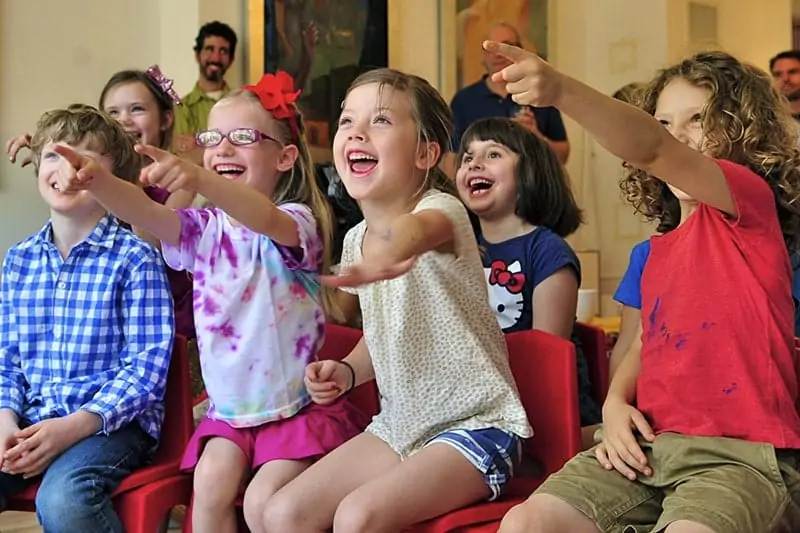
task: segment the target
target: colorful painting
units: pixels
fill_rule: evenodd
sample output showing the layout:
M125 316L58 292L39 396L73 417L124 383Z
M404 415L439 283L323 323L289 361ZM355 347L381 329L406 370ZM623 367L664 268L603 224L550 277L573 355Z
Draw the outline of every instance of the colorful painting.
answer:
M289 72L295 79L297 87L303 90L300 105L306 119L309 140L312 146L326 149L330 147L342 99L348 86L359 73L370 68L388 66L388 43L387 0L264 0L264 70L269 73L279 69Z
M528 49L535 50L545 58L547 53L548 0L457 0L457 87L461 88L477 81L487 72L483 64L483 55L481 44L490 28L497 23L509 24L515 27L522 37L522 44Z

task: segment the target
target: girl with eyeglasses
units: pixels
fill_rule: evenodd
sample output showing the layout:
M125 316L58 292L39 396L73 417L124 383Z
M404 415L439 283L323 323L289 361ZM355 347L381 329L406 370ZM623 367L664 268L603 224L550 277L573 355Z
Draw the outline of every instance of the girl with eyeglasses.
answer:
M318 274L327 268L331 224L328 205L316 183L301 116L295 105L298 94L288 73L266 74L258 84L229 93L214 106L209 117L209 130L198 133L196 140L204 149L204 168L153 146L139 145L136 151L154 161L142 171L141 182L170 191L185 190L205 196L216 207L173 210L150 199L138 187L115 179L95 163L65 149L61 152L77 169L67 187L89 190L112 214L155 235L161 242L164 258L170 267L194 274L194 312L202 374L211 404L205 419L200 423L185 452L182 469L194 472L193 528L197 533L236 531L234 504L242 486L247 486L244 497L245 516L251 531L263 531L263 508L274 493L324 455L363 430L368 420L344 397L327 406L313 403L304 383L306 365L313 363L322 344L329 293L320 289Z

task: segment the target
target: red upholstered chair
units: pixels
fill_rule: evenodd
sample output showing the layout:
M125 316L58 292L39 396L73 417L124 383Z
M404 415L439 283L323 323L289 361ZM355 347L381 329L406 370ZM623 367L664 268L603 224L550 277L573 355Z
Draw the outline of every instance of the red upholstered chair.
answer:
M524 442L524 454L527 460L535 460L541 467L539 475L522 473L511 482L504 497L494 502L483 502L458 510L408 529L407 533L456 533L496 531L500 520L510 508L526 499L548 475L558 470L581 449L576 358L574 345L570 342L540 331L530 330L506 335L511 367L529 420L534 429L534 436Z
M188 504L191 496L191 477L179 473L179 465L185 448L193 431L191 388L189 376L189 357L186 338L178 336L175 341L169 372L165 401L165 417L159 446L151 464L135 471L122 482L113 495L113 503L125 530L129 533L154 533L173 507ZM9 510L35 511L35 499L38 488L37 482L9 500Z
M576 325L579 338L588 367L592 390L592 396L601 406L605 400L609 385L610 364L605 332L600 328L584 323L577 323Z

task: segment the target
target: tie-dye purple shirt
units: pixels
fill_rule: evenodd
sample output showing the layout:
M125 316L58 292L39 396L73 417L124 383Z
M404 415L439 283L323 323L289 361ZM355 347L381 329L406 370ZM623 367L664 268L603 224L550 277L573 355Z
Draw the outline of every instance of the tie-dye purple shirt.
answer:
M194 311L202 374L210 401L209 417L227 422L234 427L250 427L292 416L310 402L303 380L306 365L314 359L323 339L324 314L319 304L318 267L321 263L323 247L312 212L307 206L295 203L278 206L297 221L301 247L290 249L276 244L271 239L232 222L226 214L216 208L178 210L182 223L180 242L176 247L162 242L163 255L168 265L177 270L187 270L194 275Z

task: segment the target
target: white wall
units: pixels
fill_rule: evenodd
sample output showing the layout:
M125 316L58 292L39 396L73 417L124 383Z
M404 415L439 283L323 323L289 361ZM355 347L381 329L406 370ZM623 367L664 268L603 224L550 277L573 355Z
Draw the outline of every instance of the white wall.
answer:
M792 16L793 0L693 0L697 3L716 6L718 13L718 47L728 51L738 57L767 70L769 59L777 53L792 48ZM674 60L697 49L708 48L702 43L689 43L688 38L688 8L689 0L668 0L669 10L668 14L670 49L670 59Z
M655 70L666 64L668 46L667 27L664 21L669 0L602 0L559 0L551 3L551 61L561 70L609 95L629 82L649 79ZM621 199L618 183L622 173L621 162L601 148L572 121L565 117L572 149L568 169L578 199L584 211L586 224L570 241L577 250L596 250L600 252L600 281L602 312L610 315L615 310L610 296L626 267L631 246L651 234L651 227L643 223Z
M3 144L12 135L32 131L39 116L45 110L78 102L95 104L103 85L114 72L128 68L144 68L158 62L166 74L175 79L178 90L183 93L191 88L198 75L192 48L197 30L203 22L216 18L230 24L240 37L240 50L246 50L243 27L244 0L214 2L208 0L40 0L1 0L0 5L0 138ZM47 210L37 193L33 171L11 165L4 156L0 165L0 259L10 245L37 230L47 218ZM244 78L242 53L228 76L231 83L238 84Z

